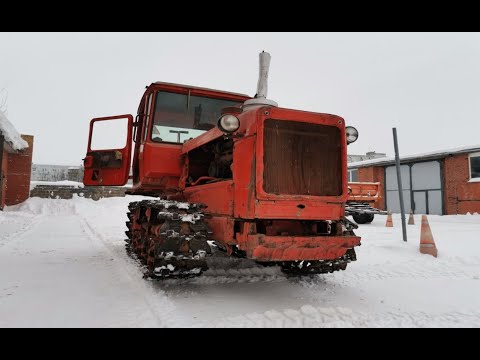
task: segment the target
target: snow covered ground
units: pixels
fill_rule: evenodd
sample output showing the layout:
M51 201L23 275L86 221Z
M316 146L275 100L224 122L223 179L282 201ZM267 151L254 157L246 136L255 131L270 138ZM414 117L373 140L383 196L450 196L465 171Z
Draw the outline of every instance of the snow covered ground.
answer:
M358 261L348 265L346 271L304 278L288 278L275 268L256 270L207 271L202 277L185 280L152 281L144 280L137 263L126 255L123 238L127 204L140 198L128 196L124 198L110 198L97 201L81 198L62 200L32 198L23 204L11 207L0 213L0 327L233 327L480 327L480 215L428 216L439 253L438 259L419 253L420 216L416 216L416 225L408 227L409 243L402 242L400 217L394 215L394 228L384 228L385 216L377 216L372 224L360 226L358 232L363 238L361 247L357 248Z

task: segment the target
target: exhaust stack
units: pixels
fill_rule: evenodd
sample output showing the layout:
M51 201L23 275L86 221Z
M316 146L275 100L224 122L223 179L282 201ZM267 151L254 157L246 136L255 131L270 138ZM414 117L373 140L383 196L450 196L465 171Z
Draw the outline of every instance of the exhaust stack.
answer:
M244 106L255 105L266 105L273 106L277 107L278 105L275 101L267 99L268 85L268 76L271 57L268 52L263 51L259 55L259 77L257 85L257 92L254 98L248 100L244 102Z

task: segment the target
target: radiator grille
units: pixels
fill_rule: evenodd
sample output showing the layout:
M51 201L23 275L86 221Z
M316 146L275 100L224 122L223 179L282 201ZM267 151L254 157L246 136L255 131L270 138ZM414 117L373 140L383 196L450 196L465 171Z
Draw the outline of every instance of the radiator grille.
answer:
M342 175L341 152L340 131L337 127L292 121L267 119L264 123L264 188L265 192L273 194L324 196L337 196L342 194Z

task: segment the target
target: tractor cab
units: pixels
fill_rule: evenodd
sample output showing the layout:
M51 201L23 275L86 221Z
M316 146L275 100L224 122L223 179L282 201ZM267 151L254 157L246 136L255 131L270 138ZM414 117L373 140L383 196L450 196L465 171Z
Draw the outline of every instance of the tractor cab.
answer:
M198 137L210 130L215 129L224 108L238 107L251 97L246 95L170 83L156 82L147 87L139 106L135 120L132 115L123 115L91 119L87 155L84 160L84 185L124 186L129 178L133 178L133 190L139 193L145 193L163 191L169 193L177 191L182 170L181 164L182 148L183 144Z

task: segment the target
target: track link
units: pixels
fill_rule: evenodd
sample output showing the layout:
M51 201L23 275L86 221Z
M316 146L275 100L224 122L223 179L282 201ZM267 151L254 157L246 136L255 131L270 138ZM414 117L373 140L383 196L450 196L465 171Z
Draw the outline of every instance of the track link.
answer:
M145 200L129 203L128 221L126 222L127 250L146 266L146 277L157 278L188 277L199 275L207 269L206 256L212 252L207 240L209 232L204 220L204 214L200 211L205 205L163 200Z
M301 261L289 262L284 262L280 264L282 272L283 272L289 275L309 275L331 273L335 271L346 270L347 264L353 261L356 261L356 256L355 252L353 248L351 248L341 257L334 260Z

